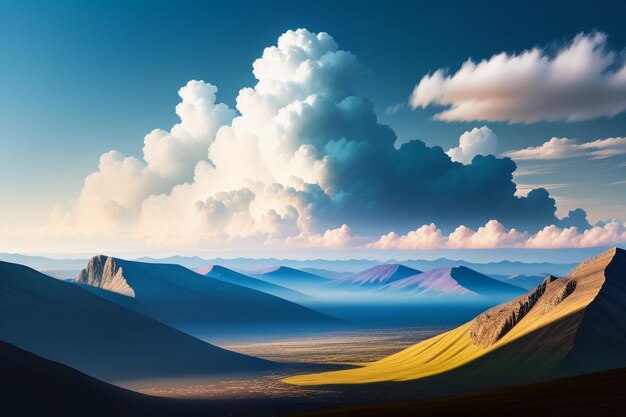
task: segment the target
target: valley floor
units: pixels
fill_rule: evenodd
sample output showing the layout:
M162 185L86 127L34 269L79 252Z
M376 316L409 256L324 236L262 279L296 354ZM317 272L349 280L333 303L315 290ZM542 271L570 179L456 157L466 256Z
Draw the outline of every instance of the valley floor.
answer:
M298 374L345 368L352 364L377 360L424 340L448 330L448 326L428 327L389 328L385 329L363 329L314 333L298 336L291 335L275 336L268 340L264 338L256 340L224 339L212 342L226 349L283 363L289 363L294 365L284 371L268 373L258 378L231 378L216 380L196 379L171 379L128 382L121 384L127 388L150 395L181 398L250 398L295 398L299 397L329 401L355 396L336 391L314 388L305 388L283 383L281 379Z

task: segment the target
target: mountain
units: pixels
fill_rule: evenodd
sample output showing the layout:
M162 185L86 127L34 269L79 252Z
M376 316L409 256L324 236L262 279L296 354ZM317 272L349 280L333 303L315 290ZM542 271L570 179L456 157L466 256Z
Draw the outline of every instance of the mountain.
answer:
M545 273L541 275L489 275L493 278L503 282L523 288L527 290L530 290L534 288L542 282L548 274Z
M256 271L253 276L270 283L286 287L294 290L306 292L309 290L316 288L331 281L330 279L326 278L307 272L284 266L277 266Z
M98 297L73 284L49 277L22 265L0 262L0 339L43 357L66 364L100 379L119 381L134 379L191 375L210 375L253 372L275 369L278 364L225 350L199 340L163 324Z
M336 271L327 269L313 268L301 268L302 271L306 272L323 277L323 278L334 279L344 278L345 277L353 274L352 272L342 271Z
M421 271L398 264L381 264L343 278L336 279L326 285L330 287L341 288L375 289L386 285L420 273Z
M407 277L390 283L382 287L381 290L390 293L395 293L405 295L425 297L455 296L470 297L474 296L508 298L522 294L526 290L486 276L466 267L448 267L444 268L438 268Z
M259 291L298 303L309 301L312 298L303 293L296 291L258 279L246 275L218 265L212 265L198 268L194 271L205 276L234 284Z
M304 385L365 383L371 382L440 379L477 382L478 377L491 381L502 380L510 381L589 372L626 366L626 250L614 248L578 265L568 276L563 278L547 277L542 284L533 290L513 300L490 309L460 327L417 344L396 354L356 369L287 378L286 382Z
M178 265L144 263L119 259L100 255L91 259L86 268L75 278L78 284L102 297L147 316L193 334L205 335L209 331L237 331L238 326L242 329L259 326L282 326L331 324L335 321L328 316L279 297L210 277L204 276Z
M273 265L281 265L292 268L298 269L328 278L338 278L340 274L353 274L362 270L384 263L399 263L412 268L424 271L440 267L451 267L464 266L489 275L503 275L507 276L515 274L534 275L545 273L550 273L556 275L566 275L576 264L571 261L578 261L599 253L598 247L588 249L567 249L559 251L563 256L554 256L553 262L513 261L506 261L483 263L443 258L432 260L409 259L400 261L394 260L349 259L343 260L328 260L324 259L296 260L269 258L265 259L235 258L230 259L224 258L205 259L197 256L174 256L163 258L142 257L133 260L146 263L159 263L178 264L188 268L193 269L208 265L221 265L228 268L241 271L251 271L269 267ZM22 264L38 270L81 270L88 261L88 258L74 259L54 259L49 257L4 253L0 253L0 261ZM525 257L531 259L547 256L544 250L533 256ZM524 253L533 252L526 249ZM519 253L512 253L516 257Z
M162 406L168 400L159 399L140 394L103 382L62 364L45 359L7 343L0 341L0 382L3 395L3 410L13 410L14 415L33 416L82 416L149 415L140 413L143 409L150 405Z

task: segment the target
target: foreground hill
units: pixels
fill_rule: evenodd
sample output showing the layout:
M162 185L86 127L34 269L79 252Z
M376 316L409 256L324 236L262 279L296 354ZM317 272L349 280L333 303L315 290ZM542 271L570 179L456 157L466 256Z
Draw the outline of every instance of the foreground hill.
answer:
M278 285L273 284L262 280L254 278L225 267L217 265L212 265L195 269L195 272L205 276L234 284L259 291L292 301L297 303L309 301L312 298L303 293Z
M326 284L332 280L307 272L284 266L278 266L257 271L251 275L255 277L270 283L306 293L309 290L316 289L320 286Z
M439 417L476 416L487 417L527 417L532 416L563 417L613 416L626 415L626 398L623 394L623 387L626 382L626 368L537 383L510 387L456 396L427 400L389 404L356 406L298 414L302 417L370 417L379 416L412 417L418 416Z
M326 285L329 287L349 289L347 288L356 289L371 290L379 288L385 285L420 273L421 271L398 264L381 264L352 275L342 278L336 279Z
M0 339L46 358L64 363L101 379L120 381L143 378L195 375L217 375L233 373L246 373L277 368L278 364L225 350L201 341L156 321L119 306L94 295L74 284L58 280L21 265L0 262Z
M436 376L450 380L475 380L477 376L483 378L508 380L544 378L548 376L579 373L626 366L626 252L621 249L612 249L578 265L567 277L559 279L550 276L537 288L516 299L488 310L469 322L453 330L415 345L396 354L362 367L348 370L287 378L286 382L303 385L342 384L356 384L389 381L407 381Z
M524 289L500 281L486 276L466 267L444 267L413 275L390 283L381 288L385 291L409 296L432 297L452 296L465 297L479 296L484 297L494 297L506 299L525 293Z
M91 259L87 267L78 275L76 282L102 297L177 328L194 333L221 328L230 331L236 331L236 325L245 328L259 325L272 326L319 324L331 324L335 322L332 318L292 302L266 293L198 274L179 265L161 264L151 264L124 260L100 255Z

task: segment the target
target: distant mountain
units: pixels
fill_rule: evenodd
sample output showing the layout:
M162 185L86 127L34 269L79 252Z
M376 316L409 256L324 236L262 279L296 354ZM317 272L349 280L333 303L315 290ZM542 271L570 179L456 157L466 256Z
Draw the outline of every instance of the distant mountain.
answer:
M525 289L530 290L538 286L545 278L549 274L545 273L540 275L512 275L508 276L500 275L490 275L491 277L500 281L520 287Z
M324 278L333 279L343 278L349 276L353 274L352 272L342 271L336 271L327 269L313 268L301 268L302 271L311 273L312 274L320 276Z
M49 257L25 255L14 253L0 253L0 261L25 265L35 269L47 269L51 270L58 269L73 269L80 270L84 265L87 260L83 258L75 259L54 259Z
M307 291L318 287L331 281L330 279L326 278L307 272L284 266L275 266L255 271L252 276L273 284L283 286L294 290L306 292Z
M211 265L198 268L194 271L205 276L256 290L298 303L309 301L311 297L303 293L296 291L258 279L246 275L218 265Z
M346 277L334 280L326 285L335 288L356 288L369 290L379 288L383 286L403 279L421 273L421 271L398 264L381 264L358 273L350 275Z
M296 260L269 258L263 259L241 258L220 258L206 259L196 256L173 256L165 258L142 257L134 260L146 263L174 263L193 269L207 265L221 265L230 269L241 271L251 271L278 265L298 269L328 278L337 278L334 274L348 273L353 274L368 268L384 263L394 264L399 263L412 268L424 271L440 267L450 267L465 266L484 274L509 275L519 274L534 275L548 273L559 276L566 275L576 264L572 263L505 261L485 263L472 262L442 258L434 260L388 260L382 261L367 259L325 260L327 259ZM81 270L89 259L54 259L47 257L4 253L0 253L0 261L19 263L40 270ZM598 247L589 249L571 249L568 255L557 259L572 259L581 260L600 252Z
M276 369L278 364L225 350L201 341L186 334L85 291L77 285L52 278L22 265L0 262L0 339L43 357L66 364L100 379L114 381L181 376L245 373Z
M464 381L475 386L478 378L493 383L497 381L505 383L606 370L626 366L626 261L626 251L614 248L577 265L568 277L560 278L549 276L535 289L513 300L487 310L466 324L366 366L354 369L288 378L286 382L302 385L350 384L375 382L419 380L423 383L430 381Z
M210 331L232 331L259 326L327 325L334 323L334 319L308 308L278 297L208 276L204 276L178 265L144 263L103 256L91 258L87 266L75 279L78 284L102 297L128 308L182 330L204 336Z
M406 295L426 297L455 296L471 296L494 297L506 299L525 293L525 289L511 285L486 276L466 267L438 268L411 276L388 284L381 288L382 291L399 293Z
M73 280L80 271L80 269L39 269L39 272L57 279L68 280Z

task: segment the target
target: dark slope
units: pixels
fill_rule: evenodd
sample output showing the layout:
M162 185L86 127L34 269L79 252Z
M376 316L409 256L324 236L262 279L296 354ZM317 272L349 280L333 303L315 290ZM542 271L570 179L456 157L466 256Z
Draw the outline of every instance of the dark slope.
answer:
M90 259L88 267L79 274L76 282L91 285L94 292L107 299L172 326L192 332L204 332L221 328L230 331L236 331L239 325L243 328L261 325L276 326L287 326L313 324L333 324L335 320L325 315L290 301L259 291L199 274L178 265L142 263L101 256Z
M49 277L27 267L15 264L0 262L0 339L47 358L67 364L100 379L121 381L130 379L190 375L210 375L253 372L277 368L277 364L225 350L201 341L165 325L89 293L76 285Z
M389 404L348 407L301 414L298 416L341 417L370 417L379 416L412 417L418 416L441 417L473 416L488 417L504 416L513 417L545 416L549 417L574 416L578 417L601 416L619 416L626 415L626 397L623 392L623 387L626 382L626 369L615 370L544 382L498 389L451 397L446 397L430 400Z
M0 406L1 414L12 417L230 417L236 416L247 417L261 417L286 414L287 410L303 409L302 405L292 402L270 399L246 399L196 400L163 398L150 396L127 390L101 381L60 363L48 360L7 343L0 341L0 390L2 401Z

